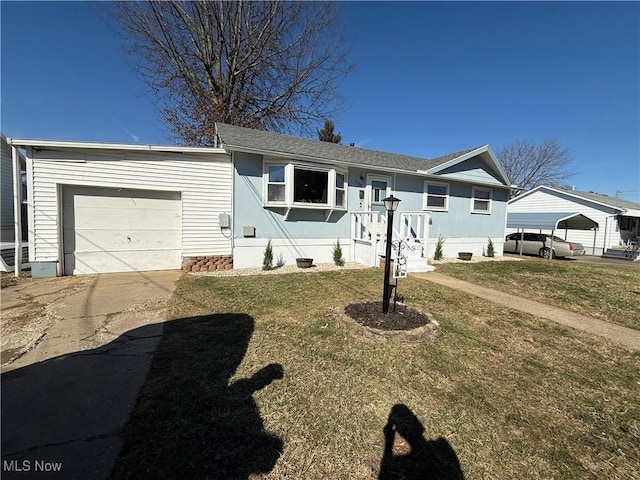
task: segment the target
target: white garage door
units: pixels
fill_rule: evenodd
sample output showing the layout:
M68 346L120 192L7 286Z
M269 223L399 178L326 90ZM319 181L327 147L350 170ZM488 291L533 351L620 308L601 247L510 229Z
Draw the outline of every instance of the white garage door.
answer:
M63 188L63 238L65 275L96 273L175 269L181 267L181 201L179 192L160 192L124 189L115 189L92 187L68 187Z

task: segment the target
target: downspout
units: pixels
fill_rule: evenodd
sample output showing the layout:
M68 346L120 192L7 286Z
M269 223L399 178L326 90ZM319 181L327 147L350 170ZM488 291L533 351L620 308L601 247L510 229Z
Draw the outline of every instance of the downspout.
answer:
M232 217L231 218L231 252L232 260L235 256L235 214L236 190L235 183L236 179L235 170L235 150L231 152L231 158L232 168L231 173L232 177L231 206ZM216 143L218 139L218 135L216 133Z
M22 249L22 211L21 207L22 201L22 185L20 173L20 161L18 149L17 147L12 145L12 162L13 184L14 230L14 239L15 243L14 258L14 274L17 278L21 273Z

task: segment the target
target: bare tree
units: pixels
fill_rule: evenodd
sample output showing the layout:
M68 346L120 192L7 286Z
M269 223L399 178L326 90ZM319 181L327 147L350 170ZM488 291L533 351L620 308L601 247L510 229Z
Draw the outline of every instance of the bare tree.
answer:
M188 144L209 145L214 142L214 121L286 133L314 133L311 124L334 114L342 105L336 90L340 82L350 70L342 45L341 27L338 6L332 2L236 1L117 1L104 9L121 29L132 67L150 87L159 100L164 118L178 139Z
M496 152L496 156L503 167L510 181L519 187L511 194L515 196L523 191L532 189L540 185L561 186L575 173L568 169L572 160L569 150L559 145L555 139L547 138L540 145L530 141L519 141L503 147Z

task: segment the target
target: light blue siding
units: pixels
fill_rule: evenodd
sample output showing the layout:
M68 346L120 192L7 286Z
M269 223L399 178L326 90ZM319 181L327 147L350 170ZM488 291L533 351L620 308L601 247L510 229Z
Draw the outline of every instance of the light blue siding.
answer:
M447 212L432 211L432 223L430 231L430 237L436 238L440 235L446 238L485 237L502 237L505 231L506 203L508 199L508 189L492 189L492 197L491 214L471 213L472 189L474 185L468 184L451 182L449 190L449 208Z
M242 226L254 226L256 230L256 238L342 238L350 236L350 222L349 215L344 211L334 211L326 222L326 210L292 209L285 222L284 217L287 209L279 207L264 207L262 200L262 184L263 160L261 155L234 152L234 217L233 221L234 229L234 238L242 238Z
M474 158L461 162L438 172L438 176L444 179L453 179L462 180L470 182L476 182L484 184L503 185L499 173L494 171L479 157Z
M398 211L423 211L424 176L395 174L350 167L348 174L347 211L334 211L326 222L326 210L292 209L285 221L286 208L264 207L262 201L262 188L263 158L259 155L236 152L234 156L234 238L242 238L242 226L256 226L256 238L344 238L350 236L350 212L362 211L366 209L365 199L360 200L360 192L366 189L367 174L388 175L392 180L392 191L401 201ZM508 190L504 188L492 188L491 214L471 213L472 192L473 184L457 182L450 179L433 179L449 184L449 209L445 212L431 212L432 220L429 237L436 238L440 235L446 238L490 237L499 239L504 235ZM395 227L399 229L399 215L395 215Z

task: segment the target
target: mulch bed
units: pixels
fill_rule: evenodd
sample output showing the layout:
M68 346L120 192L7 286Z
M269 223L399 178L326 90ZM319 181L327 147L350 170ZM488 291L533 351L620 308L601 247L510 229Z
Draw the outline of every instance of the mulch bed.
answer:
M363 303L356 303L347 305L344 310L346 314L357 322L364 326L384 330L409 330L421 327L429 323L429 318L421 312L398 303L394 312L393 304L390 305L388 315L382 314L382 302L365 302Z

